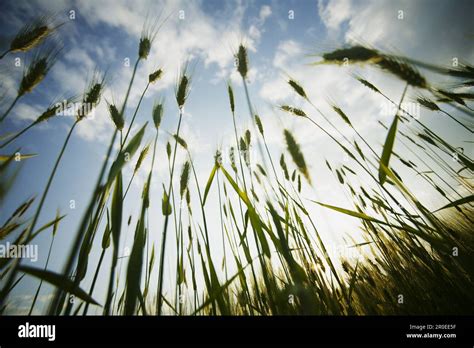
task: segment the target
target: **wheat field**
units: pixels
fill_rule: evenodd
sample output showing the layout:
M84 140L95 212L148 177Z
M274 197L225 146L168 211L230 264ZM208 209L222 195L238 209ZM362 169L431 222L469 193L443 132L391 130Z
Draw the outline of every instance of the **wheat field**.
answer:
M260 60L260 50L242 36L234 46L226 43L233 59L228 75L208 89L209 98L202 101L199 58L188 53L179 63L179 72L169 69L153 56L165 30L182 14L164 11L142 19L140 39L130 43L133 51L126 74L99 66L77 77L84 90L63 91L52 101L42 97L58 80L49 77L64 67L63 58L71 48L61 38L71 25L63 14L46 15L27 20L2 47L0 74L6 79L17 57L25 61L18 79L0 86L0 238L2 244L0 310L1 314L100 315L335 315L474 314L473 160L472 155L474 66L461 58L454 64L423 60L366 43L364 39L325 49L314 48L305 62L295 62L314 83L305 83L294 77L290 66L278 79L292 98L282 102L263 102L255 87L253 69ZM190 118L198 129L201 115L193 110L202 104L210 110L219 108L219 119L201 127L227 127L219 139L210 139L209 146L199 150L194 139L188 139ZM322 74L335 84L340 73L361 92L356 100L348 93L349 106L330 91L315 101L313 88ZM91 145L82 145L83 127L99 127L98 120L105 120L106 131L92 170L82 166L83 159L96 155ZM359 118L354 116L362 102L386 107L386 118L371 118L371 130L380 141L375 141ZM29 145L30 137L59 123L62 125L37 147ZM35 116L16 121L18 113L40 98L42 110ZM20 256L39 244L40 261L32 264ZM346 242L343 252L337 252L329 234L339 231ZM66 186L76 187L84 195L78 200L68 195ZM112 66L114 56L104 55L104 66ZM331 191L338 191L344 199L332 199ZM121 94L113 87L125 79ZM333 218L328 224L321 221L325 214ZM53 153L41 162L42 152ZM309 142L325 145L310 148ZM270 116L259 111L272 109Z

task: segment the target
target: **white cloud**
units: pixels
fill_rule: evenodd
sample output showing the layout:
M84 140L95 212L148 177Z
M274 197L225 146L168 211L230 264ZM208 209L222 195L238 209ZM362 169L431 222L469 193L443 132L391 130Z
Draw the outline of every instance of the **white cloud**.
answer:
M290 64L290 62L301 55L303 51L302 45L298 43L293 40L288 40L281 42L278 46L274 57L273 64L276 68L280 68L283 69Z
M37 119L37 118L42 112L39 106L37 105L31 105L26 103L22 103L18 105L14 108L15 119L20 120L27 120L31 121Z
M261 7L259 17L259 19L262 23L263 22L272 14L272 10L270 6L266 5L265 5Z
M353 13L351 4L351 0L331 0L326 2L326 4L321 0L319 0L318 5L319 14L321 18L327 27L331 29L337 29L342 23L350 18Z
M7 108L6 104L11 103L17 94L19 82L21 79L23 68L11 69L11 67L13 64L13 59L11 56L7 56L3 59L7 61L10 60L7 65L0 65L0 77L1 75L0 88L1 91L0 96L0 102L2 103L2 107Z
M87 141L97 141L104 142L109 139L114 129L114 126L108 114L107 106L105 102L101 102L98 106L94 111L92 116L85 119L78 123L76 130L76 134L82 138Z
M473 6L461 1L454 4L448 1L440 1L434 7L431 1L422 0L416 1L402 0L398 1L376 0L353 1L349 0L331 0L327 1L319 0L318 4L320 17L330 32L338 32L342 34L346 42L372 45L377 48L411 56L415 58L430 61L436 60L445 64L450 64L450 59L454 56L461 57L468 61L474 56L474 46L466 45L463 36L468 35L474 30L474 25L468 13L472 13ZM347 23L347 30L342 32L343 28L342 23ZM449 23L449 25L440 25L440 23Z
M294 69L300 70L295 63L301 61L303 58L303 49L300 43L293 40L286 40L279 43L273 59L273 67L283 73L294 73ZM286 79L284 75L273 75L274 76L265 80L260 91L260 95L263 99L274 103L281 102L293 95L292 91L286 82Z
M94 61L85 50L78 47L74 47L66 52L64 59L70 64L76 67L79 66L82 70L91 71L95 68L96 64Z
M78 27L72 23L66 32L68 44L64 53L52 71L53 78L59 91L66 94L82 94L88 79L97 67L108 65L107 87L120 104L128 86L132 73L135 56L145 20L149 24L155 22L154 14L162 14L156 21L160 25L165 17L170 16L160 29L147 60L140 63L129 99L128 106L132 107L136 105L147 82L147 75L159 67L164 70L163 76L158 83L151 86L144 100L175 84L177 73L185 61L202 61L206 68L217 67L213 83L230 78L240 84L240 78L236 78L234 64L234 52L242 41L249 50L255 52L263 31L265 22L273 12L267 5L261 7L255 18L250 18L251 25L243 30L243 20L247 7L245 2L237 1L231 6L227 6L220 17L212 17L202 10L200 3L166 0L157 5L154 1L138 2L127 0L106 0L99 2L82 2L75 5L68 1L63 1L57 5L63 9L73 8L78 16L95 29L102 30L104 24L115 29L117 38L110 35L102 37L99 45L90 45L91 40L98 39L86 30ZM110 126L107 114L100 118L79 123L77 134L89 141L104 139L103 132ZM122 41L136 42L136 49L131 52L118 50L124 46L116 41L119 36ZM258 77L257 67L253 66L249 72L249 79L253 81ZM128 68L123 66L123 60L128 57L132 66ZM43 9L49 7L39 1L35 6ZM179 19L179 10L185 10L185 19ZM107 112L100 105L98 113Z

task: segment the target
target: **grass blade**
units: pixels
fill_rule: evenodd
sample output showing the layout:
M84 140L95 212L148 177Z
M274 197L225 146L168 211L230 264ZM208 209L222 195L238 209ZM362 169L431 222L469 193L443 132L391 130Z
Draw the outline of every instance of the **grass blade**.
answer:
M398 119L398 115L396 115L388 132L385 143L383 149L382 155L380 159L379 176L379 181L382 186L386 180L386 174L382 166L388 167L393 148L394 143L397 130Z
M98 302L97 302L83 290L80 288L75 286L74 282L68 278L62 275L49 271L42 270L27 266L19 266L19 271L23 272L43 280L63 290L64 291L76 296L86 302L101 306Z
M450 203L436 210L435 211L435 212L441 210L452 207L457 207L457 206L472 202L474 201L474 195L470 195L470 196L465 197Z

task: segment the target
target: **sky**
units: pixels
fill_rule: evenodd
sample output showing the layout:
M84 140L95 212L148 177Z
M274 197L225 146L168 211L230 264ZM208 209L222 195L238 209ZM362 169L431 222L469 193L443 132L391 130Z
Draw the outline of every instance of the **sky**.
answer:
M396 100L400 97L405 84L378 70L361 66L342 67L310 64L319 61L322 53L350 44L363 44L385 51L440 65L451 65L454 57L467 62L474 62L473 25L474 2L470 1L426 0L406 1L353 1L349 0L249 1L238 0L218 1L138 1L116 0L86 1L55 0L7 1L0 3L0 51L5 50L11 37L26 23L39 15L51 15L56 23L64 23L50 39L63 47L54 65L40 86L20 100L0 129L0 134L17 131L41 114L53 101L72 95L81 95L95 72L106 72L107 89L92 119L81 121L74 133L46 201L39 225L53 219L58 209L67 215L55 241L56 246L51 257L50 270L60 271L98 175L114 126L108 114L106 101L121 103L131 76L139 42L145 22L162 24L154 41L148 59L139 65L125 117L129 120L151 73L158 68L164 69L163 77L146 92L132 135L151 117L152 104L161 98L165 99L165 112L160 134L151 194L152 227L154 242L158 243L161 227L161 187L168 179L165 145L176 128L178 112L174 96L174 90L180 68L187 62L192 76L191 89L186 103L181 134L188 144L201 183L205 183L213 164L213 156L218 147L226 155L233 138L232 120L228 102L226 84L232 83L236 96L236 114L239 133L252 128L241 81L234 64L234 55L240 43L248 47L250 68L247 81L253 106L262 119L271 154L277 159L283 149L283 128L290 129L302 146L313 180L313 187L304 184L302 196L335 205L350 207L347 193L338 187L337 181L326 168L325 161L344 163L344 155L328 142L327 138L302 122L281 112L277 105L285 104L297 106L316 114L314 109L295 95L286 82L289 77L296 79L305 87L309 97L318 108L330 115L345 135L352 136L329 107L333 102L346 111L366 140L380 150L386 134L377 121L390 122L393 116L383 112L387 102L356 82L350 74L359 73ZM20 148L22 153L35 153L39 156L21 162L22 169L6 200L0 203L0 222L4 221L22 201L42 192L57 155L73 120L64 115L36 127L2 152L11 153ZM353 242L345 235L358 239L357 222L320 208L310 207L326 242L335 247ZM0 60L1 90L4 95L0 109L4 111L15 96L25 65L33 58L31 53L13 53ZM473 138L471 134L440 117L434 117L421 110L421 118L472 157L474 151L464 142ZM137 216L141 189L152 163L149 155L132 186L130 200L125 207L125 215ZM22 282L13 297L11 312L23 312L36 282L28 279ZM439 195L425 189L425 183L411 177L410 186L428 207L435 208L442 204ZM51 236L46 233L37 239L40 255L37 267L43 266ZM450 82L424 71L433 84ZM149 125L143 142L152 142L154 131ZM210 229L219 234L218 217L216 213ZM130 178L135 160L124 171L125 182ZM179 152L177 160L177 169L185 162L185 152ZM47 298L50 289L46 285L42 292L43 299ZM211 201L207 211L216 212L217 206ZM131 237L123 243L123 248L131 247ZM99 251L94 250L91 256L97 261ZM17 57L22 63L20 67L13 65ZM412 101L418 94L408 91ZM410 158L400 146L397 151ZM75 209L70 208L71 199L75 201ZM216 250L220 241L215 238Z

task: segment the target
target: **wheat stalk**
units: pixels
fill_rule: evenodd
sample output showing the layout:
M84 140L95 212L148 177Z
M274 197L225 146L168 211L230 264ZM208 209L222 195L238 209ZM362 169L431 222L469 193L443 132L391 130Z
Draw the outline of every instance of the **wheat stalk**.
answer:
M291 156L298 169L305 177L311 185L311 180L307 166L302 152L301 151L300 147L289 130L285 129L284 131L284 135L287 145L287 149Z
M30 50L38 46L49 36L56 31L57 28L62 25L54 26L53 27L52 18L47 16L43 16L34 20L30 23L22 27L15 36L10 43L9 49L0 55L0 59L10 52L25 52Z
M6 111L0 118L0 123L4 121L19 99L26 94L30 92L43 81L49 71L56 60L60 50L52 46L41 51L35 55L31 63L26 68L23 74L18 90L17 95Z

